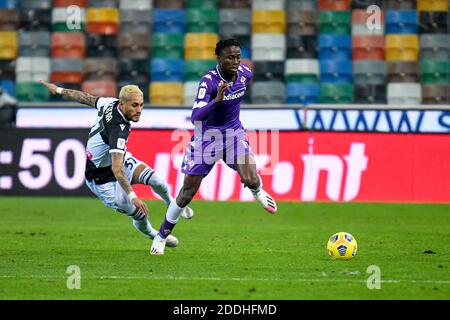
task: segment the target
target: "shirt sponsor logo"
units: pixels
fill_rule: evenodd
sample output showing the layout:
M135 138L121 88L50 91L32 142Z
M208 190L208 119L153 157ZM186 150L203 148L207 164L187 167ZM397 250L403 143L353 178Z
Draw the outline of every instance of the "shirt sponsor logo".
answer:
M237 93L231 94L224 96L224 100L232 100L240 98L245 94L245 90L243 90Z
M125 147L125 143L126 143L125 139L121 138L120 137L117 141L117 148L122 149L126 148Z

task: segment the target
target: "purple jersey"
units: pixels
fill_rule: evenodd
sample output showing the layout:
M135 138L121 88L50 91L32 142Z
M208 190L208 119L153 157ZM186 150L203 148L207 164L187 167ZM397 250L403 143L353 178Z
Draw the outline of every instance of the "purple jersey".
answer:
M240 105L246 91L246 87L250 83L252 76L251 70L245 65L241 64L238 68L236 80L231 87L227 88L224 94L224 98L218 105L214 106L210 112L201 120L202 132L211 129L217 129L224 131L227 129L234 129L243 128L240 119ZM210 69L201 79L199 85L195 102L193 106L193 114L192 119L197 128L199 124L195 116L196 111L201 111L196 109L205 107L216 97L221 81L228 82L224 79L219 70L218 65Z

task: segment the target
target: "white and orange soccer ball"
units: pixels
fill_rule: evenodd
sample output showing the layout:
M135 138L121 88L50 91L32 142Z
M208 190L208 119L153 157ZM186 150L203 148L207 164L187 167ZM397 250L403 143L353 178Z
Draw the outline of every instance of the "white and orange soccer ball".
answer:
M330 237L327 245L327 249L328 253L332 259L341 260L349 260L353 258L356 254L357 250L357 242L355 238L349 233L345 232L339 232L334 234Z

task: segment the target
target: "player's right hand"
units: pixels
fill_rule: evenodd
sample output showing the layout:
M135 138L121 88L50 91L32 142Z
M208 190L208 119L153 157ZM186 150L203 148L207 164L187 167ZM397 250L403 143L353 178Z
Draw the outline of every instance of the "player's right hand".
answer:
M47 87L51 94L55 95L57 92L56 93L57 87L55 84L51 83L41 80L40 81L43 85Z
M144 216L148 216L149 211L147 206L142 200L138 198L134 198L132 201L132 202L136 207L138 209L146 215Z
M221 102L223 100L224 96L225 90L233 85L233 83L232 82L224 83L222 80L219 84L219 87L218 92L216 98L216 103Z

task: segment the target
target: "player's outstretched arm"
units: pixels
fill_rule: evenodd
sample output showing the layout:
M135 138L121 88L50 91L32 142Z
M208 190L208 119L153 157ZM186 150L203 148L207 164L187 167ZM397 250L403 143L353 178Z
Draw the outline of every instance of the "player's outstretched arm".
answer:
M49 92L53 94L53 95L57 94L61 94L62 95L64 99L78 102L92 107L95 107L98 97L89 94L81 91L69 89L65 89L57 86L55 84L44 81L39 81L45 86L48 88Z
M137 197L132 188L125 173L123 166L124 156L122 153L116 152L111 152L112 162L112 170L115 177L117 181L128 196L134 205L147 216L149 211L147 205L141 200Z

